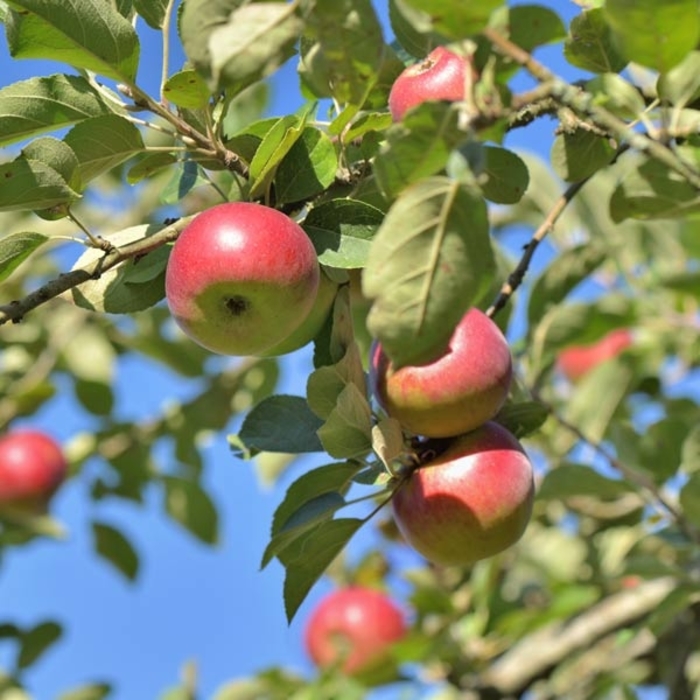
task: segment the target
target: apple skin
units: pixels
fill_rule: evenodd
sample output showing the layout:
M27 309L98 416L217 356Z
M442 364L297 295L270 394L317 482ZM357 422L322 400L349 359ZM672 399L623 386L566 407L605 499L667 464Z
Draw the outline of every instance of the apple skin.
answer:
M197 215L180 235L173 246L166 270L165 289L168 306L177 323L191 339L211 351L227 355L255 355L281 342L292 334L309 314L316 298L319 282L319 266L313 245L302 228L283 213L256 203L234 202L217 205Z
M17 511L39 513L45 510L52 496L66 477L67 469L67 462L60 446L52 437L38 430L23 429L11 431L0 437L0 509L7 508Z
M437 457L412 471L400 485L392 498L392 508L396 523L405 540L429 561L442 566L465 566L503 551L520 539L530 519L534 494L534 485L532 464L517 439L505 428L494 422L489 422L472 432L458 437Z
M365 677L384 670L389 670L391 645L405 636L407 627L403 612L388 596L379 590L360 586L351 586L333 592L324 598L311 614L305 629L305 646L310 657L318 667L325 668L340 664L340 669L344 674Z
M275 357L293 352L308 344L317 336L331 312L338 288L337 284L330 279L325 273L321 272L317 294L313 307L301 325L286 338L272 347L258 354L259 357Z
M422 365L407 365L396 370L378 342L374 343L370 351L370 385L379 403L389 416L396 418L403 426L414 434L437 438L456 436L474 429L494 417L506 400L512 379L512 360L507 341L495 323L479 309L471 308L457 325L445 352L433 361Z
M430 100L442 100L457 101L465 99L465 87L468 70L473 72L470 60L453 52L442 46L438 46L421 61L406 68L393 83L388 100L389 109L394 121L400 121L409 109Z
M577 381L599 364L618 355L633 343L633 335L629 329L621 328L610 332L597 342L587 345L570 346L560 353L557 360L557 366L570 381Z

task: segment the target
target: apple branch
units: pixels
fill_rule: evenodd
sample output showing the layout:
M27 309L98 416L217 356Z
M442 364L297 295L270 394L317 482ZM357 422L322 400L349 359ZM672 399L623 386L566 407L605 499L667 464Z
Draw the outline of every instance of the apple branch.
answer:
M630 147L640 151L659 161L686 179L692 185L700 191L700 173L678 157L668 146L646 135L636 131L624 121L595 103L593 95L580 88L571 84L557 76L534 58L531 54L515 44L490 27L481 32L496 49L523 67L537 80L548 87L551 97L576 113L586 117L599 127L615 136L620 144L625 143Z
M119 248L112 248L101 257L89 265L61 274L56 278L48 282L21 300L15 300L0 306L0 325L10 322L19 323L27 313L50 300L90 280L98 279L103 273L127 260L143 256L169 242L174 241L185 227L194 217L189 215L167 226L155 234Z

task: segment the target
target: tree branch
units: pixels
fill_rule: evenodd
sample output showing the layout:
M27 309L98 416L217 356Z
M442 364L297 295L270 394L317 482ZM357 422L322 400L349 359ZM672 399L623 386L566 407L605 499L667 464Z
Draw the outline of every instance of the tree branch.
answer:
M65 292L90 280L99 279L103 273L129 259L143 256L167 243L175 240L194 216L182 218L152 235L119 248L114 248L92 263L85 266L60 275L42 286L21 300L16 300L4 305L0 305L0 326L10 321L17 324L30 311Z

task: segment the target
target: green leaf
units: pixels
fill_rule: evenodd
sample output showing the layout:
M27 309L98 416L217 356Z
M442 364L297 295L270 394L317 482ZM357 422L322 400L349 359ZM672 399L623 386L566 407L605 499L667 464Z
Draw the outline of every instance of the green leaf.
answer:
M600 7L584 11L573 19L570 26L569 35L564 46L564 54L569 63L584 70L596 73L618 73L627 65L627 59L619 53L615 45L612 31L606 20L604 12Z
M131 82L135 79L139 58L139 44L138 37L130 22L120 15L111 3L99 0L12 0L8 3L13 10L5 22L10 53L15 58L34 58L61 61L76 67L96 72L109 78Z
M145 149L141 135L137 127L126 119L117 115L105 115L84 120L72 128L64 138L65 143L73 149L80 164L80 172L84 183L108 171Z
M34 232L17 232L6 236L0 239L0 283L8 278L14 270L36 250L50 239L46 235Z
M296 453L323 451L323 447L316 433L323 423L310 409L305 399L297 396L275 395L267 398L260 402L247 414L236 440L238 449L234 450L238 457L248 451L253 454L262 451Z
M454 105L444 102L426 102L409 111L400 124L396 124L386 132L386 141L374 162L374 173L380 188L387 197L394 197L409 185L423 178L440 172L447 165L451 152L466 140L468 136L459 126L459 113Z
M335 558L363 523L363 519L345 518L322 523L296 542L294 556L287 552L284 592L285 609L288 621L292 621L299 607L312 587Z
M554 170L560 177L569 182L577 182L587 178L603 167L609 164L614 155L615 150L607 140L593 133L582 129L578 129L572 133L559 134L554 141L551 152L551 159Z
M139 15L146 21L148 25L154 29L158 29L162 28L165 19L168 0L133 0L134 8Z
M83 190L78 160L75 153L67 144L51 136L37 137L22 149L22 156L28 160L43 162L61 175L71 188L78 192Z
M174 74L169 77L163 87L163 95L167 100L180 107L192 109L200 109L206 107L211 96L210 91L206 83L199 73L192 69L187 69Z
M517 45L527 51L531 51L537 47L563 40L566 36L566 30L562 21L558 14L549 8L537 5L517 5L508 9L509 39Z
M486 146L484 150L485 161L483 170L481 174L485 179L479 179L479 184L486 199L499 204L514 204L522 198L529 184L529 171L524 161L517 155L511 151L500 147Z
M535 401L525 401L517 403L506 403L504 407L500 410L494 420L507 428L516 438L520 439L529 435L535 432L544 424L550 413L549 409L545 405Z
M369 204L349 199L334 199L313 207L302 223L304 229L312 240L321 264L339 268L359 268L366 265L372 239L384 219L384 213Z
M489 287L495 266L484 199L443 176L423 180L406 189L390 209L372 244L369 260L363 278L363 292L374 301L367 322L368 330L379 340L396 366L427 361L441 352L449 340L456 325L468 307L476 303Z
M358 457L370 451L372 447L372 427L371 410L366 397L355 384L347 384L339 394L336 405L326 421L317 432L326 452L335 458L347 458Z
M203 542L212 545L218 542L219 534L218 512L209 495L204 491L200 485L192 481L172 476L163 476L162 480L165 488L165 506L169 517L176 521L194 536Z
M432 31L432 22L428 14L410 7L404 0L389 0L389 18L391 27L402 49L415 57L423 58L437 45L446 43L447 39Z
M113 412L115 400L111 385L104 382L82 379L76 379L74 385L76 397L84 408L90 413L96 416L110 416Z
M59 640L63 633L62 627L58 623L51 621L47 621L40 624L28 630L23 631L21 637L21 644L17 661L17 669L24 669L35 663L55 642Z
M313 127L305 127L300 136L279 164L275 176L275 191L277 203L298 202L319 194L334 182L338 165L338 159L334 145L325 133Z
M155 153L147 153L134 165L129 169L126 176L128 183L133 185L158 173L166 169L177 162L177 157L174 153L160 152Z
M657 92L661 98L680 108L700 97L700 51L692 51L686 55L682 61L669 71L659 76L657 84Z
M103 522L93 521L92 528L96 553L111 564L130 581L135 580L139 569L139 557L130 541L117 529Z
M80 196L55 169L43 162L31 160L20 157L8 163L0 164L0 211L21 210L40 210L63 206L77 200Z
M165 297L164 282L169 247L161 246L138 259L128 260L104 273L97 279L92 279L71 290L73 302L79 307L106 313L133 313L147 309ZM110 235L109 240L117 248L146 238L163 229L159 225L138 225ZM103 251L89 247L78 259L72 269L78 269L92 265L104 255Z
M82 77L57 74L52 76L32 78L6 86L0 90L0 114L2 114L3 126L0 136L0 144L5 145L79 122L85 119L111 113L116 109Z
M435 30L453 39L461 39L480 32L488 23L491 13L503 4L500 0L459 1L449 0L403 0L405 5L411 8L422 11L428 15Z
M607 258L609 251L598 238L588 242L560 252L557 256L534 282L530 293L528 305L528 322L532 327L542 318L547 311L558 304L579 284L588 278Z
M634 121L647 108L640 90L621 76L614 73L604 73L586 83L586 90L592 94L595 103L621 118Z
M566 462L547 472L537 491L537 498L543 500L566 499L579 496L591 496L603 499L614 499L625 495L634 490L631 484L623 480L614 480L604 476L588 465Z
M61 694L57 700L103 700L111 694L113 689L112 686L106 683L92 683Z
M695 48L700 37L700 18L695 0L607 0L604 7L605 18L613 31L615 41L627 59L663 73L682 61L688 53Z
M310 86L317 97L332 97L340 105L362 106L377 80L385 50L381 26L370 0L316 0L314 11L308 15L304 39L301 44L300 75L305 85Z
M681 467L684 472L690 474L700 471L700 425L696 425L687 435L684 439L682 447L681 458Z
M684 515L695 525L700 527L700 472L694 472L684 485L680 492L680 503L683 509Z
M161 193L160 200L163 204L169 204L174 205L179 202L196 187L208 185L210 181L204 176L204 172L200 165L190 158L179 162L172 169L172 174L168 182Z

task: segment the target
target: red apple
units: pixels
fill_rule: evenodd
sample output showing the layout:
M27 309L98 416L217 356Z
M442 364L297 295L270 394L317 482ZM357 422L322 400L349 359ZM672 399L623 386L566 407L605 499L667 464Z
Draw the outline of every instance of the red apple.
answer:
M261 353L289 337L307 317L315 301L319 283L319 266L313 245L302 228L283 213L256 203L234 202L215 206L199 214L182 232L173 246L166 270L165 288L168 305L176 321L189 337L207 349L221 354L250 355Z
M406 624L403 613L387 595L378 590L365 587L354 586L338 590L325 597L312 613L308 621L305 632L305 645L310 656L316 665L323 668L338 665L346 675L368 674L390 665L390 649L393 643L401 639L406 633Z
M557 360L557 365L564 375L572 381L578 380L599 364L616 356L632 344L633 336L630 330L625 328L612 330L600 340L594 343L587 345L570 346L561 352Z
M338 285L322 272L320 278L316 297L313 307L301 325L286 338L272 347L258 354L261 357L273 357L290 353L308 344L317 336L331 312L338 288Z
M54 493L65 478L67 470L67 462L60 447L55 440L46 434L37 430L22 429L10 432L0 438L0 508L6 507L31 512L40 512L45 509Z
M488 422L473 432L460 436L433 460L413 470L399 486L392 499L393 512L399 530L408 543L432 563L445 566L465 566L503 551L520 539L530 519L534 494L533 471L531 463L520 443L508 430L494 422Z
M389 108L394 121L400 121L409 109L429 100L440 100L459 101L465 98L466 83L468 73L473 72L470 59L457 54L442 46L438 46L423 60L406 68L393 83L388 100Z
M456 327L446 351L434 361L421 365L407 365L396 370L378 342L372 346L370 358L370 383L379 403L389 415L395 418L412 433L429 437L451 437L470 431L494 417L506 400L512 377L512 360L507 341L495 323L480 310L472 308L464 316Z

